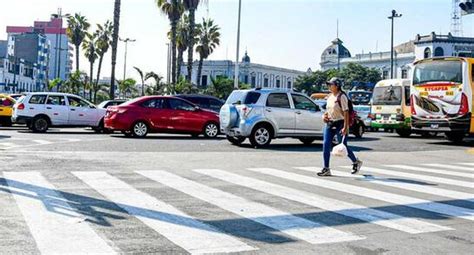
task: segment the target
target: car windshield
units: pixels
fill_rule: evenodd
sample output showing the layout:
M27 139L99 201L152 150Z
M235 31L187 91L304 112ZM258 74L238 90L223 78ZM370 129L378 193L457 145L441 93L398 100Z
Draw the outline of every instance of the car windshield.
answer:
M374 89L373 96L373 105L399 105L401 104L402 96L402 87L398 86L396 87L392 86L389 86L385 87L378 87Z
M364 105L369 104L372 94L371 92L361 91L352 91L348 93L348 95L355 106L356 105Z
M438 61L424 62L417 64L415 68L414 75L413 84L418 85L423 84L429 82L438 82L440 81L445 82L449 82L462 83L462 62L458 60L452 61L446 61Z

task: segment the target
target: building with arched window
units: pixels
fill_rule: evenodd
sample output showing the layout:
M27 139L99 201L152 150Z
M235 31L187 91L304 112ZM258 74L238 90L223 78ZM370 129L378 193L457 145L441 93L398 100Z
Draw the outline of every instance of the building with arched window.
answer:
M394 47L394 78L411 78L412 64L415 60L434 57L453 56L474 57L474 38L462 37L456 37L449 33L448 35L438 35L434 33L425 36L417 35L414 40L404 43ZM320 64L322 70L334 69L339 67L342 68L350 63L358 63L367 67L379 69L383 79L390 79L391 59L391 51L378 52L372 53L373 52L352 55L347 48L345 48L341 40L336 39L322 52Z

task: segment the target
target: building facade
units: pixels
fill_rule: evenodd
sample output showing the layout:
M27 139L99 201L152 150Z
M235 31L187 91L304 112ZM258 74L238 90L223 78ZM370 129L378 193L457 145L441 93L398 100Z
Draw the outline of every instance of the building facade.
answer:
M394 47L394 78L410 78L412 73L412 63L418 60L434 57L451 56L474 57L474 38L462 37L455 37L450 34L446 35L438 35L433 32L429 35L423 36L419 35L413 40ZM383 79L389 79L391 67L391 51L357 54L353 56L343 45L342 40L336 39L332 43L322 54L320 64L322 70L342 68L346 66L350 63L357 63L370 68L374 68L380 70Z
M260 64L251 63L251 59L246 52L239 65L239 81L243 83L251 85L254 88L288 88L292 89L296 80L298 77L306 74L306 72ZM220 76L234 79L235 62L227 60L210 60L203 62L201 77L201 86L205 87L212 84L211 77L215 78ZM195 61L193 64L192 83L196 85L198 80L197 73L199 61ZM181 76L187 76L187 71L186 64L184 64L181 69Z

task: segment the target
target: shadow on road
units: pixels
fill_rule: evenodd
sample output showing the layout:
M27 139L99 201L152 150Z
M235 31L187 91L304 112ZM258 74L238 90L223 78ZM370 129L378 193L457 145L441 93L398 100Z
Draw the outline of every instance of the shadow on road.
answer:
M166 136L162 135L158 136L147 136L143 138L141 138L127 137L123 135L115 134L116 135L111 135L111 137L121 139L143 140L190 140L197 141L201 140L205 141L218 140L223 140L227 139L223 137L210 138L206 138L202 136L197 137L193 137L189 135L188 136L184 135L180 136L172 135Z
M321 152L323 151L323 147L322 143L314 143L314 144L307 146L309 145L299 144L272 144L267 147L258 149L260 151L277 151L300 152ZM363 151L371 151L372 149L370 148L351 145L349 142L349 146L354 152ZM240 148L254 149L254 148L251 144L245 143L240 146Z
M12 137L10 136L8 136L0 135L0 139L7 139Z

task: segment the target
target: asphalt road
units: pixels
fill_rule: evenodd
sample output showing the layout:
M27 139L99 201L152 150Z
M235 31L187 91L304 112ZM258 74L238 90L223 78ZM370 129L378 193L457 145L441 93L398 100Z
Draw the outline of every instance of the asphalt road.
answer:
M471 254L474 241L474 139L469 140L462 145L453 145L441 137L429 139L418 137L402 138L390 133L368 133L363 139L351 139L350 144L364 164L362 172L355 176L348 175L350 162L343 158L332 158L333 177L319 178L314 175L322 163L321 140L305 147L298 140L286 139L274 141L268 149L256 150L247 143L240 147L232 146L224 138L212 140L172 135L153 135L145 139L128 139L118 134L105 135L82 129L56 129L44 134L34 134L20 127L0 129L0 244L0 253L45 254L53 252L60 253L182 254L195 253L294 254Z

